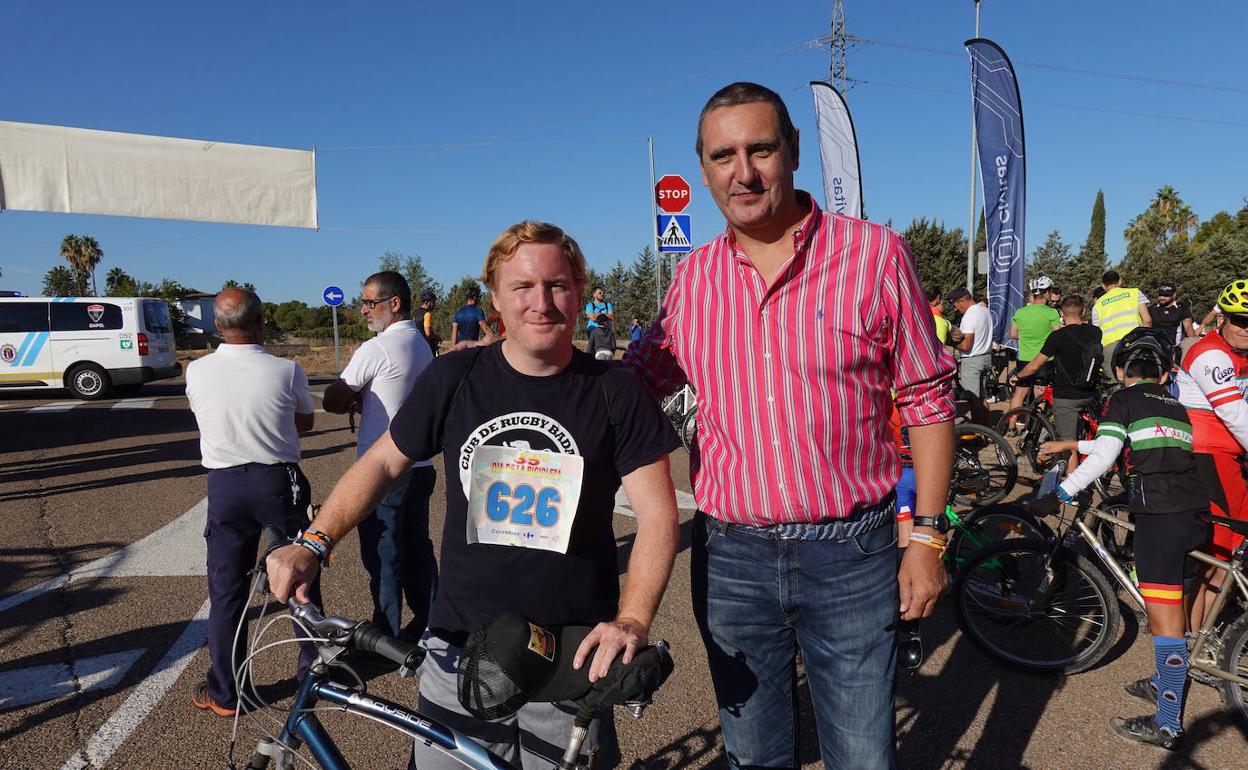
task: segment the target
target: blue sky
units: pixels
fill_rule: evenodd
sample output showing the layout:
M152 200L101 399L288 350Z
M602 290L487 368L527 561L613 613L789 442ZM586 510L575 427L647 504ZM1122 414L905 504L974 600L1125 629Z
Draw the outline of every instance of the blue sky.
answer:
M696 116L709 94L732 80L756 80L782 93L803 136L799 186L823 196L808 81L827 74L828 51L802 45L828 32L832 2L654 2L268 3L62 2L8 0L4 13L6 76L0 88L0 119L297 148L317 147L321 231L10 211L0 214L0 287L37 294L65 233L93 234L106 251L102 271L117 265L143 280L171 277L198 289L215 290L227 277L255 283L263 299L317 301L326 283L355 288L386 250L420 254L434 277L446 284L478 271L489 242L506 226L525 217L557 222L579 240L595 268L629 261L651 237L647 136L654 136L657 173L682 173L693 185L693 238L700 243L721 230L724 223L701 184L693 144ZM1028 252L1053 228L1074 244L1085 239L1095 190L1105 188L1111 259L1122 255L1121 230L1163 184L1173 184L1202 219L1240 207L1248 190L1248 89L1240 85L1248 66L1248 5L1227 0L1180 7L1171 2L1028 2L984 0L981 33L1002 45L1016 63L1022 91L1028 155ZM950 52L944 55L885 45L860 45L849 52L850 75L866 80L847 94L858 132L868 216L903 227L917 215L966 226L969 170L969 65L960 45L975 29L971 1L846 0L848 31L866 39ZM1224 87L1180 87L1044 69L1027 62ZM1183 121L1120 113L1172 114Z

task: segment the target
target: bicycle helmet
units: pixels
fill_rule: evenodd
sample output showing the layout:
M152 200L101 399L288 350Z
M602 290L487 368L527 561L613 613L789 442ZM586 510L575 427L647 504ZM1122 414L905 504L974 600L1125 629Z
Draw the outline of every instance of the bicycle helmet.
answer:
M430 290L426 290L421 292L420 297L420 302L437 302L437 294Z
M1248 313L1248 280L1236 280L1226 286L1218 298L1217 305L1224 313Z
M1173 343L1169 336L1161 330L1147 327L1137 327L1122 338L1114 352L1112 363L1112 367L1125 369L1133 362L1139 360L1150 360L1155 363L1159 371L1168 372L1173 364Z
M1052 279L1047 276L1042 276L1032 279L1029 283L1029 289L1032 294L1039 294L1052 288L1053 284Z

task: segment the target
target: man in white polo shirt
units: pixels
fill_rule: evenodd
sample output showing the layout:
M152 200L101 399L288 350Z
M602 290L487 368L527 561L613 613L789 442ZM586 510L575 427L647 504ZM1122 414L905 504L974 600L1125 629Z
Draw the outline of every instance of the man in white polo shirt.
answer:
M419 639L426 626L438 569L428 532L429 502L437 477L430 460L421 460L394 482L385 498L359 526L361 557L370 577L370 589L374 606L373 622L390 635ZM327 412L343 413L358 406L361 416L356 455L361 456L384 434L419 374L433 361L430 346L410 316L411 296L409 286L400 273L385 270L368 277L361 292L361 310L376 337L365 342L352 356L340 379L326 390L323 405ZM401 623L404 598L413 616L405 628Z
M233 716L237 707L233 668L241 660L242 646L233 647L236 639L244 643L248 634L235 632L246 607L248 573L255 565L260 531L273 525L293 537L305 522L311 487L299 468L300 434L313 428L314 408L305 373L297 363L267 354L262 344L264 336L263 307L254 292L227 288L214 301L216 327L224 343L215 352L189 364L186 370L186 393L201 433L200 443L203 466L208 469L207 570L210 605L208 636L210 666L206 680L195 688L192 703L219 716ZM313 645L302 645L300 676L316 656ZM313 600L320 604L319 587Z
M947 299L963 315L959 326L950 333L955 349L959 351L958 375L960 387L982 399L981 377L991 364L992 338L992 317L986 306L976 303L970 292L964 286L951 291Z

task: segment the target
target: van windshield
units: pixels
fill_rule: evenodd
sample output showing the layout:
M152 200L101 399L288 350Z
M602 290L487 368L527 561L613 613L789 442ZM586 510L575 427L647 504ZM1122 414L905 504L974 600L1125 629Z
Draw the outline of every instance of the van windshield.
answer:
M173 332L167 303L161 301L143 302L144 325L147 331L153 333L165 334Z

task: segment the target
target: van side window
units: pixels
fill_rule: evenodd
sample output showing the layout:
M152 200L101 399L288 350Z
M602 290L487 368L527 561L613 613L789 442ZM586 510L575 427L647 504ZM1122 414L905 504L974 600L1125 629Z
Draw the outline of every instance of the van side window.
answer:
M0 333L11 332L45 332L49 330L48 319L48 312L49 302L0 302Z
M158 302L148 301L142 303L144 315L144 326L149 333L162 334L173 333L168 306L164 301Z
M123 318L120 306L109 303L96 303L75 302L71 303L51 303L51 331L81 331L118 330L123 328Z

